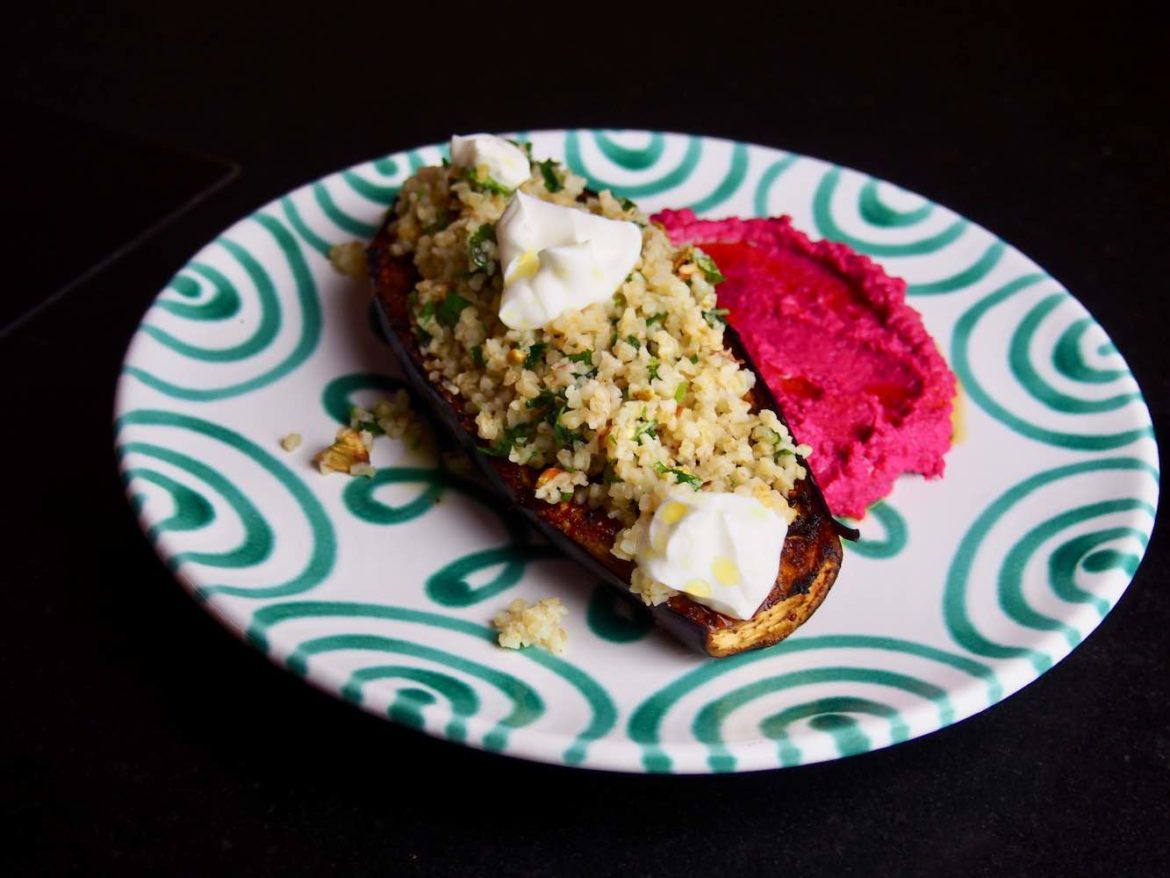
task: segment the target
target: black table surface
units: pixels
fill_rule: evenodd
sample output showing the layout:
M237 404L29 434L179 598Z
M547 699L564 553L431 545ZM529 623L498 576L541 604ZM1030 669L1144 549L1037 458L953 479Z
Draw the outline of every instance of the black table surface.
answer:
M9 263L19 266L0 310L6 458L16 481L4 491L5 559L0 617L2 873L729 874L1166 875L1170 838L1170 595L1163 525L1122 601L1086 641L1042 678L994 708L942 731L883 751L798 769L719 777L654 777L587 772L526 763L444 743L365 715L283 673L215 623L173 581L136 526L115 473L110 422L114 381L125 346L149 301L187 257L237 217L304 181L360 160L466 131L581 126L695 131L781 147L852 166L925 194L989 228L1037 260L1089 307L1127 357L1164 439L1167 427L1167 217L1170 213L1166 13L1112 2L1088 11L997 3L806 8L776 3L758 10L709 4L702 14L663 7L381 7L133 5L115 12L74 4L40 4L9 20L8 165Z

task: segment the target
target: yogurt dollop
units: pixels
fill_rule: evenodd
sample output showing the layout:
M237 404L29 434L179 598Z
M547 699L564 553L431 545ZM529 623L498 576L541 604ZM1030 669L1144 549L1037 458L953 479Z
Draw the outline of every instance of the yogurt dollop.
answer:
M517 192L496 224L496 238L504 271L504 285L499 314L501 321L511 329L541 329L569 308L579 309L611 297L640 258L642 242L641 230L635 223L604 218L585 211L558 205Z
M524 150L503 138L487 134L472 134L463 136L456 135L451 138L450 149L451 160L454 165L473 169L479 177L488 177L507 189L514 189L530 177L531 169L530 161Z
M724 615L743 620L751 618L773 588L780 566L780 555L788 527L785 520L752 497L729 493L682 491L672 493L656 510L638 549L636 560L643 572L667 586Z

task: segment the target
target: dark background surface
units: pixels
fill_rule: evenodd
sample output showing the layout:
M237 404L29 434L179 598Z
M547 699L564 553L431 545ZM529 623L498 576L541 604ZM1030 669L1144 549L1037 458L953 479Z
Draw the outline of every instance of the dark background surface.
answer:
M66 4L40 4L9 23L8 157L9 263L18 267L0 311L6 458L16 481L4 492L5 562L0 620L0 794L4 832L0 872L592 874L1164 874L1170 844L1170 597L1163 525L1126 596L1092 636L1047 675L992 710L920 740L837 763L717 779L590 774L506 760L425 738L357 712L276 669L205 615L172 581L136 527L115 475L109 424L114 381L125 345L148 302L189 255L234 219L305 180L367 158L466 131L592 126L687 130L774 145L853 166L928 195L993 230L1045 266L1089 307L1129 359L1164 439L1167 426L1165 259L1170 206L1165 13L1121 5L1024 13L1005 3L802 12L779 4L765 13L712 4L707 13L534 9L482 6L477 13L270 7L130 7L98 13ZM485 54L460 61L470 44Z

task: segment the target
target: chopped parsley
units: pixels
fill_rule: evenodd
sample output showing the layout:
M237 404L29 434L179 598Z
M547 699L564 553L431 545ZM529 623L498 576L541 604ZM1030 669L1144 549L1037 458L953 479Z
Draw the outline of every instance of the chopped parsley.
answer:
M561 502L568 502L572 500L574 495L572 491L560 491Z
M560 424L560 418L569 407L563 393L554 393L547 389L542 389L538 395L527 402L527 409L546 409L545 421L552 427L555 439L559 446L566 447L576 442L585 442L585 435L579 431L572 431Z
M532 144L528 141L522 141L511 138L504 138L510 143L518 148L522 149L527 155L530 161L532 156Z
M495 242L495 227L493 223L484 223L468 239L468 258L473 270L489 271L493 262L491 255L484 244L489 241Z
M479 368L483 368L485 364L482 345L476 345L471 348L469 353L474 364Z
M590 367L586 372L582 373L581 377L589 378L594 376L598 373L598 369L593 362L593 350L587 350L580 353L568 355L568 359L573 362L583 363Z
M626 337L625 341L630 345L636 349L641 349L641 343L639 339L634 335L630 335Z
M720 326L726 324L726 316L730 311L725 308L717 308L703 311L702 315L712 327L717 329Z
M435 315L437 322L444 327L453 328L459 321L460 315L464 308L471 306L471 302L455 293L449 293L438 306Z
M681 404L684 400L689 387L689 382L683 380L677 387L674 394L674 398L677 403Z
M558 396L548 389L542 389L537 397L528 400L526 407L530 409L543 408L547 408L556 404L558 400Z
M627 197L622 196L618 199L620 205L624 211L628 211L636 209L637 207L636 203Z
M648 330L651 327L664 321L666 314L661 312L656 314L648 316L645 321Z
M585 443L585 437L582 432L569 430L560 423L560 418L568 408L567 403L563 403L549 414L549 421L553 428L554 437L558 445L562 447L568 447L575 443Z
M559 416L563 409L558 411L557 419L553 426L554 433L554 437L559 446L564 447L569 447L576 443L585 443L585 436L579 431L572 431L560 424L559 420Z
M689 359L693 364L697 364L699 361L699 356L696 352L695 354L690 355Z
M533 427L533 423L523 423L507 429L503 435L496 442L493 446L482 450L490 456L508 458L513 448L527 440Z
M612 484L623 481L616 473L613 462L607 460L603 470L602 477L604 484Z
M774 454L774 459L778 460L785 457L789 457L794 455L793 449L780 447L784 441L783 436L777 431L769 429L768 431L771 435L771 443L778 447Z
M491 178L479 178L476 174L475 170L470 168L464 168L462 176L469 184L473 190L506 196L510 196L514 190L504 186L498 182Z
M564 187L555 170L557 163L552 159L548 159L538 164L547 192L554 193L559 191Z
M423 305L418 314L417 321L421 323L428 321L435 316L435 305L433 301L428 301Z
M633 439L640 445L643 437L646 436L657 437L657 432L659 427L658 423L654 420L647 421L639 420L633 435Z
M661 364L657 359L652 359L648 365L648 371L650 380L658 379L660 377L658 371Z
M529 347L528 352L523 364L525 369L532 369L543 360L543 355L545 350L549 344L542 342L536 342Z
M707 281L714 285L718 284L726 280L725 276L721 272L712 258L699 248L692 248L692 258L695 264L703 273Z
M655 462L654 466L655 472L661 475L668 474L675 476L676 484L680 484L684 483L689 485L696 491L700 490L702 482L700 478L681 469L677 468L671 468L660 462Z
M382 435L385 433L371 414L369 420L362 419L359 415L360 407L356 406L350 406L349 415L350 428L356 430L360 431L364 430L369 432L374 436Z

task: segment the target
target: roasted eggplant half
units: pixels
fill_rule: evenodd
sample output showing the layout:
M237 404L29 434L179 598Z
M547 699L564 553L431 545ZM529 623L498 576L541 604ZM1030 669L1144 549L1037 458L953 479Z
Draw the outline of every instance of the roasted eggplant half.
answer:
M621 525L602 510L570 502L551 504L534 496L538 470L487 453L489 449L478 437L474 418L465 411L461 400L430 380L411 320L410 295L419 278L410 255L394 255L393 210L366 251L376 304L387 340L418 399L424 401L432 415L473 459L501 500L522 515L557 548L632 601L638 602L629 589L634 562L616 557L611 550ZM811 615L825 599L838 574L842 559L841 536L853 537L857 534L834 520L806 462L801 461L807 476L797 481L787 500L796 513L783 543L778 574L773 589L750 620L730 618L679 593L650 609L656 622L686 644L711 656L721 657L772 645L787 637ZM724 329L724 347L758 379L748 398L753 410L770 409L783 421L778 403L756 370L735 330L730 325Z

